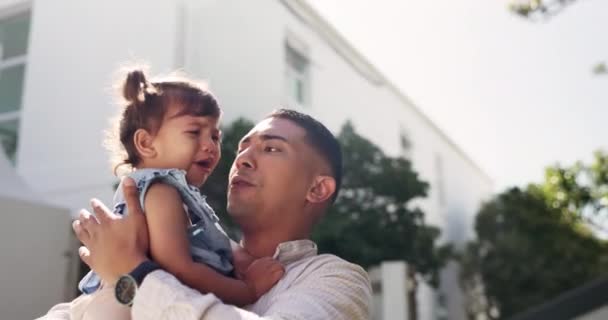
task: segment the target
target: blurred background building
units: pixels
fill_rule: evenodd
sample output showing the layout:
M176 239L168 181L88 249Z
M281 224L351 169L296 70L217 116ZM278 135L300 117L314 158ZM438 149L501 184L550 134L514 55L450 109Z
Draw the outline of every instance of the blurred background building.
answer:
M13 263L38 269L8 269L18 273L40 272L50 281L61 281L48 290L32 277L19 284L0 284L0 300L12 302L6 307L31 318L68 296L78 279L68 269L77 257L68 238L69 213L86 206L93 196L110 202L115 182L102 142L111 117L117 113L112 94L113 72L127 61L145 61L155 74L181 69L198 78L206 79L223 106L225 124L241 116L256 121L278 106L294 108L318 118L335 132L349 119L359 131L389 154L409 157L422 179L430 183L430 195L418 204L425 210L427 222L442 228L442 241L460 244L472 237L472 219L480 204L493 190L492 180L403 93L381 73L304 0L221 1L217 0L131 1L46 1L0 0L0 140L11 164L0 170L1 181L14 176L23 182L25 190L46 206L33 209L28 228L16 227L40 244L53 245L53 257L28 256ZM439 290L424 285L418 295L420 319L465 319L456 266L450 264L443 273ZM45 292L38 305L15 304L14 285ZM7 217L17 214L14 204L18 197L12 194L0 197L4 229L16 223ZM26 250L10 233L1 233L0 257L8 256L11 251ZM376 318L393 319L382 313L382 287L377 285ZM66 212L60 223L46 223L44 219L57 216L57 212ZM49 268L52 259L63 259L59 267Z

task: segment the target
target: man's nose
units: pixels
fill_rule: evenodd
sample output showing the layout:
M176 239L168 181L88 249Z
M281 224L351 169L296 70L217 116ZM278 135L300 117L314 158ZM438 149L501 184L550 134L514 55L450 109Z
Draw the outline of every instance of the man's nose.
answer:
M239 153L235 158L235 162L237 169L246 168L252 169L255 168L255 161L254 157L250 148L247 148Z

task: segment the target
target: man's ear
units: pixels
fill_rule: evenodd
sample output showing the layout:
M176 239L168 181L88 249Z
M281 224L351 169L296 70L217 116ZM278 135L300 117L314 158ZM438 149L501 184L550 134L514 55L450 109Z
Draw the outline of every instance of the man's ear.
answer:
M324 176L320 175L315 178L311 187L308 192L306 199L311 203L322 203L328 200L334 193L336 189L336 183L334 178L330 176Z
M158 154L153 144L154 137L146 130L141 128L134 133L133 139L134 145L139 155L143 158L153 158Z

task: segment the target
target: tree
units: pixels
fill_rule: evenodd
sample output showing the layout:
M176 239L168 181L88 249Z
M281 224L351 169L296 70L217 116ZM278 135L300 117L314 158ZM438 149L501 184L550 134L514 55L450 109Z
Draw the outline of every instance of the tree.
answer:
M509 10L519 16L531 21L546 21L559 13L569 5L575 2L577 0L511 0L508 6ZM592 73L596 75L604 75L608 74L607 66L605 62L597 62L592 68Z
M533 20L542 19L547 19L559 13L568 5L576 1L577 0L516 0L509 3L509 9L513 12L525 18Z
M449 255L450 247L438 247L436 242L439 235L439 229L425 224L423 211L411 205L413 199L426 197L428 184L420 180L409 160L399 157L389 157L377 146L357 133L351 123L346 122L337 136L342 146L344 171L342 190L336 202L313 233L313 238L318 244L321 252L330 252L368 268L387 260L405 260L409 266L410 285L414 286L409 293L410 319L416 319L415 287L415 274L421 274L430 284L437 285L439 271Z
M557 165L547 168L545 174L545 181L539 185L532 185L531 188L542 194L548 205L560 211L563 218L575 222L581 222L595 232L604 233L608 232L608 224L606 220L608 216L608 154L602 151L596 151L591 164L586 164L580 161L570 166L563 166Z
M608 258L606 254L607 244L593 235L582 223L563 213L562 209L548 205L545 191L537 186L531 186L525 191L515 188L503 192L487 203L483 205L476 218L475 226L477 240L468 244L466 251L461 257L463 265L462 282L464 288L474 300L467 307L472 320L481 313L490 319L505 319L515 314L555 297L566 290L572 289L600 276L608 273Z
M435 247L435 242L439 235L439 229L425 224L423 211L419 208L410 206L413 199L426 197L428 184L420 180L417 173L413 169L410 161L404 158L387 156L380 148L357 133L351 123L346 123L342 128L338 138L342 146L344 171L342 190L336 202L330 209L313 235L322 250L335 253L342 257L366 267L374 266L385 260L404 260L416 267L417 271L428 276L429 281L437 284L437 272L441 264L442 257Z

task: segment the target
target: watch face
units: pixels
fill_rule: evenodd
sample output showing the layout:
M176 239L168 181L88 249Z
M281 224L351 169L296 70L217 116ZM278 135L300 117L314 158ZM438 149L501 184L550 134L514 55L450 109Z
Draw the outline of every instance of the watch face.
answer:
M134 278L129 275L124 275L119 278L116 284L115 291L115 296L119 303L126 305L131 305L133 301L137 287L137 284Z

